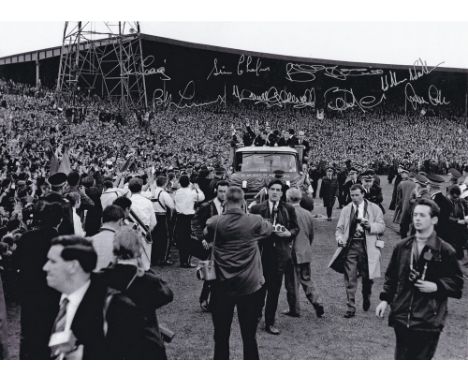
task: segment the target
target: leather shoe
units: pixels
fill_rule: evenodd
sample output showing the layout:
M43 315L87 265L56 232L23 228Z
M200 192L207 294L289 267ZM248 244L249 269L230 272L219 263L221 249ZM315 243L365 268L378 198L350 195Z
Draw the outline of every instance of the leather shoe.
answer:
M368 298L364 298L363 303L363 309L366 313L369 310L370 306L370 299Z
M351 318L355 316L355 312L351 311L347 311L344 315L344 318Z
M270 334L274 335L278 335L280 334L280 330L275 327L276 326L270 325L272 326L265 326L265 331Z
M295 312L291 312L290 310L286 310L281 313L284 315L286 315L292 317L300 317L300 314Z
M322 317L324 314L324 308L322 304L318 304L318 303L313 305L314 309L315 309L316 315L318 318Z

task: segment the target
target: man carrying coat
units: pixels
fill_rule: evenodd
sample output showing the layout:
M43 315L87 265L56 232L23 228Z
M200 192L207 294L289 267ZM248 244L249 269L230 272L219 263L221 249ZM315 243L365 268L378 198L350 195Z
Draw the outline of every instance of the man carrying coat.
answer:
M344 317L349 318L354 317L356 309L355 298L358 276L362 276L363 311L368 311L370 307L370 298L373 279L380 276L380 250L377 246L377 236L384 233L385 227L382 211L377 205L364 199L365 191L362 185L356 184L349 188L352 202L342 209L336 229L336 239L338 246L344 249L337 251L331 261L330 267L344 274L347 298L347 310Z
M283 185L282 181L278 179L273 179L268 186L268 199L262 203L252 206L251 213L259 215L268 220L276 227L272 235L261 242L262 260L263 269L265 280L265 284L263 288L263 302L266 296L265 314L265 330L270 334L277 335L281 333L275 326L275 317L284 273L286 264L291 258L291 254L293 241L299 230L295 210L290 204L284 203L281 199L283 195Z

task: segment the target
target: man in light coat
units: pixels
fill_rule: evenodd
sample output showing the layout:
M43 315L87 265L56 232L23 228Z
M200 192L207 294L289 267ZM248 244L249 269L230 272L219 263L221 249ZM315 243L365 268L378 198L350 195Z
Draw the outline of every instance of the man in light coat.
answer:
M370 296L374 278L380 277L380 258L381 254L380 249L376 246L378 235L383 234L385 227L382 211L377 205L364 199L365 189L357 183L350 188L351 202L342 209L336 229L336 239L338 246L344 248L340 251L336 251L329 266L344 274L347 298L347 310L344 317L349 318L354 317L356 309L355 302L355 296L357 288L357 281L359 274L362 278L363 310L368 311L370 307ZM341 261L341 267L337 266Z
M321 296L319 294L311 277L312 243L314 237L313 222L313 218L311 213L300 206L302 195L301 191L296 188L289 188L286 193L287 201L295 208L299 229L293 245L292 257L286 265L285 272L285 285L287 292L287 298L289 309L282 313L292 317L300 317L300 305L298 297L299 289L299 285L301 285L308 299L315 309L317 317L321 317L324 313Z

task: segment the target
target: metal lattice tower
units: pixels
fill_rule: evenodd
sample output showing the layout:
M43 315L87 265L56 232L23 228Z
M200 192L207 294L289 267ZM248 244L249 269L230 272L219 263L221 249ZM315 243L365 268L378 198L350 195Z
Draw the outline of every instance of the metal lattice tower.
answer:
M79 96L91 96L96 95L125 110L134 109L146 109L148 105L147 100L142 45L139 22L106 22L98 23L97 22L65 22L56 92L59 105L74 106L79 105Z

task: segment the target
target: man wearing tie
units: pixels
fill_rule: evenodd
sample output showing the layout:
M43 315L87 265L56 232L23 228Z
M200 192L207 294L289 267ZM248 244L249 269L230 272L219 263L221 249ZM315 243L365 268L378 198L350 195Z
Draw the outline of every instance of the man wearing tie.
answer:
M266 238L261 242L262 262L265 281L263 288L263 302L266 296L265 314L265 330L269 333L275 335L281 334L279 329L275 327L275 317L284 273L286 264L291 260L292 243L299 230L296 214L294 207L282 201L283 191L283 185L282 181L278 179L273 179L268 186L268 200L260 204L252 206L251 213L260 215L264 218L270 220L276 228L270 237Z
M107 287L99 281L91 277L91 273L96 266L97 256L89 240L73 235L58 237L52 240L52 245L47 256L48 260L43 269L47 274L47 284L61 293L59 311L52 328L49 344L52 358L61 359L137 359L141 358L141 334L144 324L143 317L132 302L121 294L108 291Z
M344 274L347 298L347 310L344 316L346 318L354 317L356 309L355 302L358 275L362 275L363 310L368 311L370 307L370 298L373 279L380 276L380 249L376 247L377 235L382 234L385 229L385 225L381 209L375 204L364 199L365 190L361 184L351 185L350 194L352 202L342 209L336 229L336 239L339 247L344 247L339 255L344 261Z

